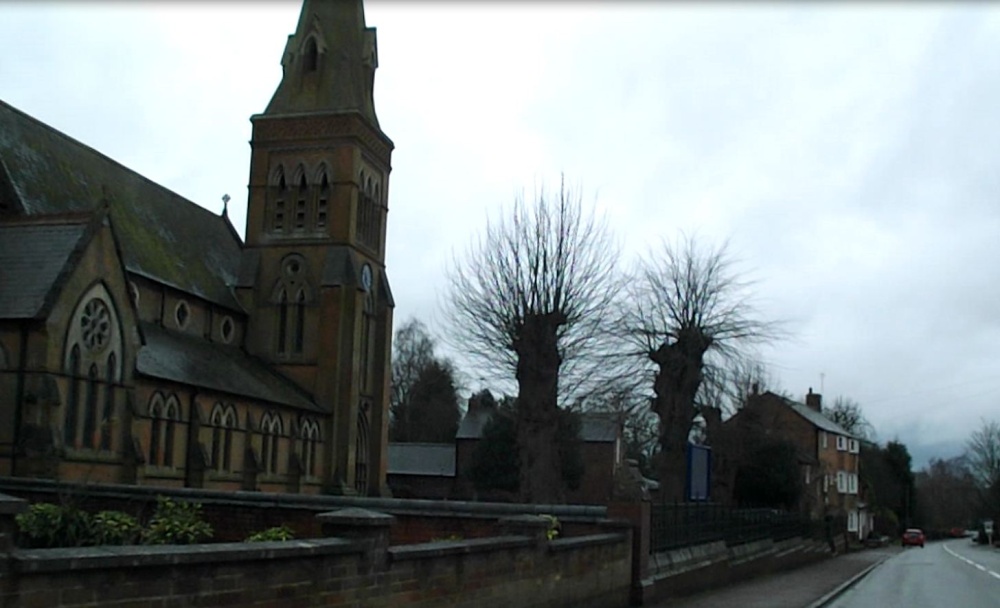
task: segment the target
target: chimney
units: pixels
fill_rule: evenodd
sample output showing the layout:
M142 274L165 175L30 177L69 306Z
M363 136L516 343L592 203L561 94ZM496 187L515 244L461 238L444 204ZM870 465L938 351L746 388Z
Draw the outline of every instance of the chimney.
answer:
M811 408L820 413L822 409L821 402L821 395L817 393L813 393L811 386L807 395L806 396L806 405Z

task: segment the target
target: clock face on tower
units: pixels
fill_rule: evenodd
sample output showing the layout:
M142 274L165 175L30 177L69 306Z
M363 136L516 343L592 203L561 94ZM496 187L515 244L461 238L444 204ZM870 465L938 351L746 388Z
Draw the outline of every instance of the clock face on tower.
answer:
M370 264L363 264L361 275L361 282L362 288L366 291L370 291L372 286L372 282L373 278L372 271Z

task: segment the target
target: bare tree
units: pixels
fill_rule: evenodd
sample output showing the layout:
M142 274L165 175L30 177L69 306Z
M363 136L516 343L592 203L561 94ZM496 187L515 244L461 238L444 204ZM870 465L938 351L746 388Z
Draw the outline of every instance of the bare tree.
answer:
M980 497L981 507L983 513L990 517L994 517L1000 513L1000 421L983 419L981 427L972 433L966 444L965 458L970 472L975 480Z
M858 402L850 398L839 396L833 402L831 407L823 409L823 414L849 433L861 439L870 440L874 439L874 428L866 418Z
M771 373L759 358L749 353L730 357L720 366L707 366L703 372L704 379L696 397L696 417L700 419L704 427L702 433L705 442L714 446L721 438L722 422L742 410L751 394L759 393L773 389L776 384Z
M406 407L410 402L411 393L421 374L435 359L435 344L424 324L417 319L411 318L397 328L393 342L393 351L391 371L390 407L391 421L391 435L396 439L397 429L411 427L411 422L408 418L412 412L411 408Z
M618 247L604 221L584 209L580 197L562 184L554 198L542 190L532 205L518 197L511 211L488 223L486 230L449 271L450 290L444 310L454 332L453 345L486 372L494 370L513 376L517 384L517 436L521 466L520 493L523 500L538 502L562 502L564 498L556 440L560 383L581 370L585 353L596 348L607 333L602 328L616 295L615 282Z
M664 500L682 500L685 477L685 448L697 410L697 399L705 378L724 366L724 362L738 357L748 345L775 338L779 333L778 326L761 318L749 298L749 283L740 280L735 273L725 245L719 248L701 248L694 239L683 237L676 243L663 242L662 247L641 260L628 292L631 306L627 308L622 319L623 334L636 349L632 352L645 358L655 366L652 407L660 419L660 487Z

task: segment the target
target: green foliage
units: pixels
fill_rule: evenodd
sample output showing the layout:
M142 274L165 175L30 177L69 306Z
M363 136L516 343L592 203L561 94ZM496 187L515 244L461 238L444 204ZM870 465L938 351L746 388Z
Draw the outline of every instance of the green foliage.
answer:
M475 486L479 491L498 490L508 492L517 492L520 485L516 421L516 400L506 397L495 409L495 413L485 425L482 436L473 453L470 475ZM579 414L559 409L557 437L562 479L565 486L570 489L578 489L586 469L580 450L579 436L581 425Z
M93 544L100 545L120 545L133 544L139 535L141 528L137 520L126 513L118 511L102 511L94 515L91 521L91 528Z
M581 429L581 421L578 413L560 409L557 436L562 479L566 487L572 490L579 489L585 470L585 464L581 455L579 438Z
M748 463L740 467L736 475L734 491L734 497L739 504L745 506L793 509L802 493L796 446L786 441L778 440L768 440L760 443L751 453Z
M280 541L288 541L294 539L294 532L286 525L274 527L261 531L255 533L246 538L244 542L257 542Z
M159 496L157 500L156 510L142 536L143 543L152 545L167 544L194 544L210 538L213 533L211 526L201 518L201 504L173 500L167 497Z
M546 538L550 541L558 538L561 534L561 525L557 517L553 515L544 515L542 516L549 520L549 526L546 532Z
M516 424L512 408L508 404L497 407L494 414L484 427L481 439L477 444L473 453L470 475L477 490L500 490L508 492L516 492L520 486L519 475L520 460L518 454L516 432Z
M43 503L31 504L28 511L15 517L21 535L20 542L22 546L34 548L76 547L91 544L91 520L89 514L72 506Z

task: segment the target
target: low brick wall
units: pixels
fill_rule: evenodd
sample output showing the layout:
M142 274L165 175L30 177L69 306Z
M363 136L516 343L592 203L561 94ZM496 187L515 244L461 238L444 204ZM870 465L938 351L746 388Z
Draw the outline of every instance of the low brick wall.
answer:
M645 604L667 598L675 598L741 581L746 579L794 568L828 558L830 554L828 544L810 539L793 538L777 542L768 539L729 547L722 541L656 553L650 556L647 574L634 593L636 602Z
M3 606L62 608L106 607L113 608L169 608L177 606L299 608L318 606L392 607L409 605L474 607L539 606L625 607L629 603L631 541L628 529L609 523L605 533L548 541L545 537L546 519L528 516L511 518L502 523L508 534L491 538L394 546L389 545L390 516L351 507L319 516L324 533L337 533L337 537L302 541L147 547L139 546L25 550L7 548L0 598ZM0 515L9 528L11 515Z
M194 489L149 487L111 484L76 484L47 480L0 477L0 492L33 502L61 503L68 500L87 511L121 510L141 519L152 513L158 495L202 503L204 519L214 528L214 542L239 542L254 532L281 525L288 525L298 538L315 538L321 535L316 515L339 508L358 507L390 514L397 518L392 531L392 544L406 544L458 537L467 539L493 536L498 533L497 521L502 517L520 514L552 514L560 519L564 537L591 534L599 531L598 523L607 517L607 508L598 506L568 505L542 505L374 498L251 492L229 492Z

